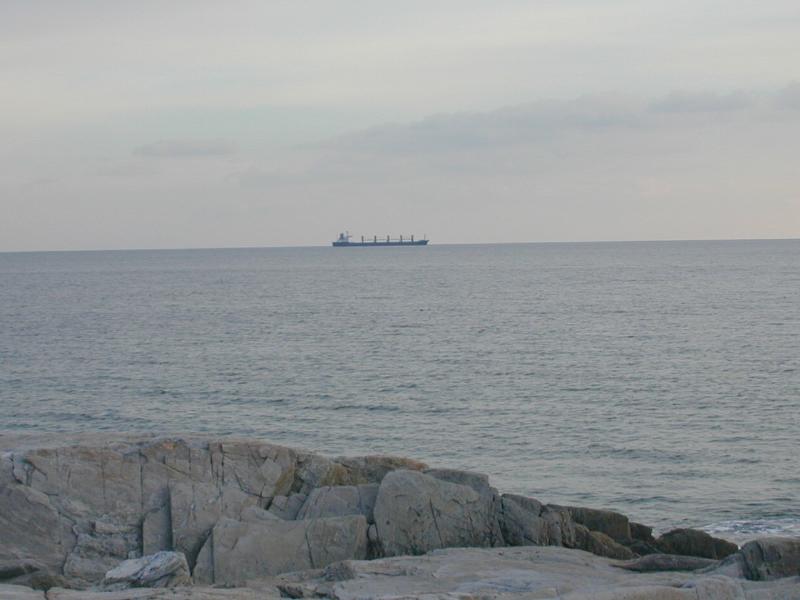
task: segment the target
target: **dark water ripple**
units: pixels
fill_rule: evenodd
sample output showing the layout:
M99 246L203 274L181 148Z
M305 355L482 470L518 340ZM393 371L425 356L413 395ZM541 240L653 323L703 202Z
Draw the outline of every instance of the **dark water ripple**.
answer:
M661 528L682 525L704 526L734 538L765 532L800 532L800 484L796 456L800 414L800 241L756 241L486 246L436 246L402 249L282 249L0 254L0 429L60 431L93 430L190 431L253 435L331 453L391 452L491 474L502 490L533 494L545 500L615 508Z

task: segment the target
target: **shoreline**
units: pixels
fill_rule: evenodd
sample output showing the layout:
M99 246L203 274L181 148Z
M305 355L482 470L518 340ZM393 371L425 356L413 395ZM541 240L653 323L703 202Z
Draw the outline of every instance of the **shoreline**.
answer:
M114 569L145 568L141 561L169 559L172 584L246 587L250 580L328 568L343 561L393 561L402 556L422 557L457 548L484 549L502 563L503 548L550 548L541 552L579 552L606 568L613 560L635 565L668 555L684 568L720 567L745 551L736 545L697 530L679 529L655 537L651 528L617 512L594 508L548 504L531 497L499 493L484 474L431 467L414 459L391 456L331 457L249 438L185 435L89 433L69 435L0 433L0 556L9 582L44 588L107 589Z
M697 515L690 519L671 520L647 518L630 516L636 511L634 505L626 508L618 504L607 509L625 514L634 519L648 522L653 528L654 533L660 534L676 528L688 528L697 529L740 545L761 536L777 535L800 536L800 514L734 515L727 519L705 519ZM110 430L94 431L80 430L76 431L62 430L50 431L32 430L22 431L0 430L0 451L7 446L16 446L22 448L46 448L61 445L63 439L71 439L74 443L89 444L117 440L139 440L181 437L192 439L217 439L264 440L277 445L296 448L302 446L281 440L274 442L270 438L257 435L228 433L218 434L205 431L191 431L183 430L176 432L159 430L154 432L134 431L114 431ZM595 506L608 506L601 503L581 499L555 498L544 492L525 492L523 486L509 485L507 480L504 485L495 486L505 492L526 495L534 495L547 502L561 504L585 503ZM445 468L457 470L472 470L445 461L423 458L424 462ZM341 455L337 452L318 447L303 448L308 451L326 456ZM495 475L489 472L489 479L495 481ZM354 453L346 452L341 456L348 456ZM583 496L579 491L572 495ZM363 454L356 451L355 455Z

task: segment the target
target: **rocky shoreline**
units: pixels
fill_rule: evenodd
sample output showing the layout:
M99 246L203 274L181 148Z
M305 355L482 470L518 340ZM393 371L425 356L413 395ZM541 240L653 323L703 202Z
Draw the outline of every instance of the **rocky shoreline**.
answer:
M176 436L0 434L0 598L63 600L100 599L332 597L340 600L362 598L461 597L684 599L800 598L800 538L763 538L741 547L696 530L679 529L654 538L652 529L613 511L542 503L536 499L498 492L483 474L430 467L415 460L391 456L329 457L251 439Z

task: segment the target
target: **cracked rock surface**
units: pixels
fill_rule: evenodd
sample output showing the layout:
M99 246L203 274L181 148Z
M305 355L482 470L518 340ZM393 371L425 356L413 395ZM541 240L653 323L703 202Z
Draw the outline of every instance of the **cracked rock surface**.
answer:
M394 456L331 457L251 439L202 437L198 435L0 434L0 598L76 599L199 598L336 597L472 597L697 599L799 598L800 548L798 540L775 538L757 540L742 548L693 530L675 530L655 539L650 528L613 511L554 505L523 496L498 493L485 475L451 469L431 469L418 461Z

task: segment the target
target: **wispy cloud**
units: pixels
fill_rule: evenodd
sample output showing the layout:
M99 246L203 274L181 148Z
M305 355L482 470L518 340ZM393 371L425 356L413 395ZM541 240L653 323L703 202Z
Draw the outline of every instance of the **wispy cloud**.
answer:
M230 155L236 153L236 145L226 140L215 139L211 140L162 140L138 147L133 151L137 155L147 157L173 157L177 158L190 157L205 157Z
M677 113L682 112L724 112L749 108L754 106L756 102L755 96L741 91L722 94L711 92L674 92L652 103L651 108L656 111Z
M582 96L576 99L541 101L480 113L460 113L436 115L416 122L375 127L271 156L267 162L255 163L232 176L247 188L309 184L322 181L354 181L405 173L468 177L477 173L520 171L529 173L555 157L562 157L565 162L598 146L607 146L595 160L600 161L616 156L636 162L672 148L684 148L704 130L724 120L730 127L727 136L744 138L760 127L759 120L775 111L777 105L800 106L800 88L799 84L775 93L736 92L675 92L650 100L631 96L613 95ZM497 155L503 155L507 160L497 162Z
M781 108L800 109L800 82L796 82L787 86L782 90L781 90L777 96L777 103Z

